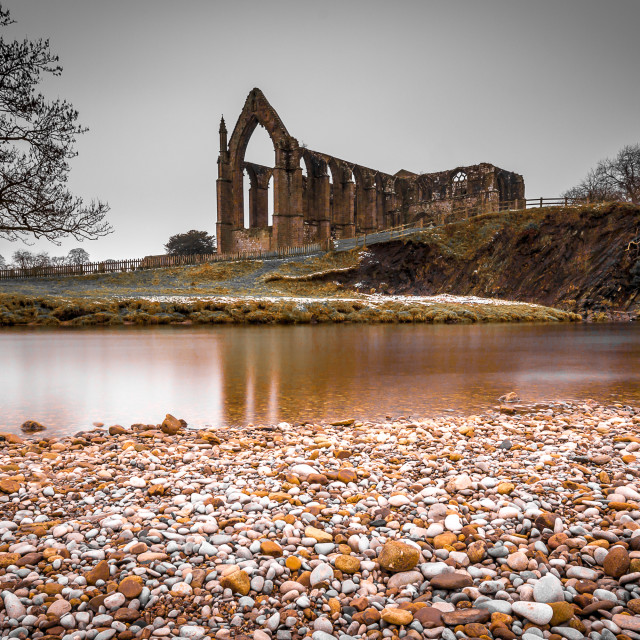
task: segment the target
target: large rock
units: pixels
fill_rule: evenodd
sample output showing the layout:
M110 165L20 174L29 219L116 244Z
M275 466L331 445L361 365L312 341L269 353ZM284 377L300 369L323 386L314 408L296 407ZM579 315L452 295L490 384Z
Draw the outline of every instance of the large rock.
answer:
M5 569L9 566L14 565L20 560L20 555L17 553L6 553L2 552L4 553L0 553L0 568Z
M311 587L314 587L323 583L327 583L331 581L334 576L334 572L332 567L328 563L322 562L315 567L311 573L309 578Z
M122 594L129 599L137 598L143 590L143 581L141 577L136 575L126 577L119 583L118 590Z
M23 444L24 440L16 434L5 432L0 432L0 440L12 444Z
M561 581L554 574L548 574L536 582L533 589L533 597L536 602L546 603L559 602L564 601L564 593Z
M510 554L507 558L507 563L510 568L517 572L523 571L527 568L529 560L526 555L526 554L520 551Z
M556 514L548 512L544 512L537 516L534 523L536 528L541 531L544 529L549 529L553 531L555 526L555 521L560 520L560 516Z
M453 494L457 492L469 489L472 485L472 481L468 474L461 474L463 475L456 476L448 480L445 485L445 489L449 494Z
M274 557L282 557L283 553L282 547L276 542L272 540L265 540L261 542L261 553L264 555Z
M357 474L355 470L350 468L343 468L338 471L337 476L337 480L346 484L357 481Z
M17 619L26 614L26 610L25 607L16 595L9 591L4 591L2 594L6 616L10 619Z
M47 615L51 615L60 618L71 610L72 606L67 600L62 599L58 599L53 601L50 605L47 610Z
M109 565L106 560L102 560L87 573L85 577L88 585L94 585L100 580L105 582L109 579L110 573Z
M473 586L473 579L467 574L454 572L452 573L444 573L437 575L431 579L430 586L435 590L439 589L442 590L454 590L461 589L466 587Z
M491 615L487 609L469 608L448 612L442 613L442 618L445 624L449 626L454 626L475 623L485 623L490 619Z
M486 556L486 543L483 541L476 541L467 546L467 555L469 559L472 564L480 563Z
M381 613L382 619L389 624L398 625L405 625L410 624L413 620L413 614L409 611L397 608L384 608Z
M400 572L409 571L415 568L419 561L420 557L420 553L416 547L399 541L388 541L383 547L379 555L378 561L382 569L389 572Z
M425 629L432 629L438 627L443 626L442 612L434 607L428 606L418 609L414 614L414 618L420 622Z
M117 609L113 615L114 619L119 622L131 623L137 620L141 617L141 612L136 609L132 608L123 607L118 609Z
M516 614L525 618L536 625L545 625L549 623L553 616L554 612L553 608L549 604L523 601L518 601L513 603L512 604L512 611Z
M441 549L452 545L458 542L458 538L456 534L450 531L449 531L436 535L434 538L434 547L437 549Z
M335 566L338 570L348 574L353 574L359 571L361 562L356 556L350 555L338 555L335 560Z
M21 430L27 433L31 433L46 430L45 426L38 422L33 420L27 420L20 426Z
M236 593L244 596L249 594L250 588L250 576L243 570L238 569L238 570L224 576L220 580L221 587L231 589L233 593Z
M17 493L20 488L20 482L12 478L4 478L0 480L0 492L4 493L9 494Z
M420 571L410 571L395 573L389 580L386 587L390 589L395 588L399 589L410 584L420 584L425 580Z
M162 423L160 428L162 432L168 435L175 435L185 426L182 421L176 418L170 414L166 414L164 421Z
M304 531L305 537L313 538L319 543L328 543L333 541L333 536L329 533L321 529L316 528L311 526L307 526Z
M575 608L573 604L565 601L561 601L559 602L552 602L548 604L553 610L553 615L549 623L552 627L564 624L570 620L574 616Z
M626 549L620 546L614 546L609 551L605 558L603 565L604 571L607 575L617 579L624 575L629 570L630 564L630 559L629 554Z
M612 616L612 621L622 629L625 630L630 630L636 632L640 632L640 617L636 615L632 616L621 614L616 614Z

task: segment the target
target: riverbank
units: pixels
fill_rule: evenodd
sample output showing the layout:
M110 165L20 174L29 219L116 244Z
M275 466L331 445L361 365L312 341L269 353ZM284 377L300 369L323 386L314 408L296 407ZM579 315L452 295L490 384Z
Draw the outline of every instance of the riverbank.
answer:
M582 319L578 314L533 304L468 296L405 296L361 295L356 297L230 296L163 295L134 297L74 298L9 294L0 294L0 326L30 326L75 327L131 325L252 324L375 323L408 323L459 324L505 322L574 322Z
M28 440L7 434L0 443L0 588L4 608L0 613L2 634L20 638L86 638L96 640L166 637L270 640L378 638L476 638L579 640L588 635L595 640L640 639L640 468L640 410L619 405L606 407L589 401L528 407L508 404L480 415L413 420L404 416L378 423L346 421L333 424L258 426L210 430L189 429L170 415L161 425L114 426L59 439L39 434Z
M506 298L538 303L580 313L586 319L604 321L637 319L640 315L640 206L627 203L608 203L577 206L543 208L485 214L463 221L425 230L406 240L399 240L371 246L368 253L353 270L337 279L347 288L358 282L365 287L382 287L393 294L430 295L453 291L459 294Z

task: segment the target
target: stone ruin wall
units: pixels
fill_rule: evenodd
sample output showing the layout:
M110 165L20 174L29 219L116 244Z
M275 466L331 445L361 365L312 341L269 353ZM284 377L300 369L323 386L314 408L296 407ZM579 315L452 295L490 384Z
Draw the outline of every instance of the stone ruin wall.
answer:
M358 234L371 233L422 219L426 225L456 221L479 213L524 207L524 182L522 176L485 163L436 173L416 174L403 170L392 175L302 147L287 131L279 117L259 89L254 89L249 95L229 141L223 119L220 128L220 154L218 160L217 201L217 234L220 252L263 250L352 237ZM275 146L275 165L271 167L245 162L244 157L249 139L257 125L265 127ZM249 229L244 226L243 179L249 179ZM274 211L272 225L268 222L269 182L272 178L274 193Z

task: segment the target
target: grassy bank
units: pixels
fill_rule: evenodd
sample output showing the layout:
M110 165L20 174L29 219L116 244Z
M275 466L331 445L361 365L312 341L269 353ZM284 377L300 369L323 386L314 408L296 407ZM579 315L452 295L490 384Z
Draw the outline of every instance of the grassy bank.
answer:
M580 315L536 305L487 300L447 298L362 296L358 298L299 298L283 297L269 298L229 297L201 298L170 296L147 299L135 298L102 298L98 299L0 294L0 326L44 326L67 327L130 325L185 324L267 324L338 323L449 323L530 322L563 322L580 320Z

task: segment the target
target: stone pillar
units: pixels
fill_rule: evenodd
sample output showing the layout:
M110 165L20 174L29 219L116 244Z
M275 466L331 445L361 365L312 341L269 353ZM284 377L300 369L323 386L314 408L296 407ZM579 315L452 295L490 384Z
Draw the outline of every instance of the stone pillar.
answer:
M375 230L376 208L376 190L375 185L370 185L358 191L358 210L360 229L358 230L362 233L370 233Z
M227 140L227 133L225 123L222 117L219 130L220 142L220 148L218 160L218 177L216 184L217 215L216 222L217 249L219 253L231 252L233 246L233 231L234 227L232 178Z
M314 183L314 216L318 223L318 241L321 242L328 240L331 235L331 206L330 202L331 194L331 187L328 174L313 179Z
M301 245L303 240L302 172L297 158L292 159L293 154L279 147L276 151L276 166L273 171L274 179L274 200L273 239L274 247L281 247Z
M343 228L346 234L342 237L349 238L353 238L356 234L356 210L355 206L356 194L356 184L350 181L343 184L344 188L343 194L344 196L344 217Z
M268 226L268 188L263 187L253 183L250 188L249 195L250 228L262 228Z
M249 224L250 228L268 228L269 195L269 183L272 173L271 169L260 165L252 164L251 179L251 184L249 192Z
M376 205L375 228L377 230L382 230L385 226L385 194L381 186L376 185Z
M232 188L232 184L230 180L219 178L216 183L217 193L217 220L216 225L217 249L219 253L227 253L232 251L233 240L232 237L233 226L232 222L233 214L232 203L233 205Z
M384 214L383 212L384 219L384 228L387 228L395 226L393 222L395 206L395 195L393 191L384 191Z

